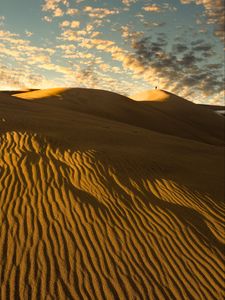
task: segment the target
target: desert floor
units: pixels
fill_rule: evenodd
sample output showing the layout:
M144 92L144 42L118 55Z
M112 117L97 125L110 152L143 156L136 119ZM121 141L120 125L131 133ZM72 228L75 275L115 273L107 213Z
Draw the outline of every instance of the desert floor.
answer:
M151 91L133 97L136 101L111 92L87 89L60 89L17 93L0 93L0 284L1 290L0 299L130 299L163 300L178 299L214 300L224 299L224 209L224 118L208 109L163 91Z

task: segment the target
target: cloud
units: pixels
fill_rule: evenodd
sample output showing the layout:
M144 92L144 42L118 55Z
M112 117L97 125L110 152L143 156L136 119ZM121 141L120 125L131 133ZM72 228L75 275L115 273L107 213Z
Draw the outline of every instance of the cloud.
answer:
M69 0L44 0L44 4L42 6L42 10L45 11L55 11L59 6L61 4L65 5L67 8L69 5Z
M155 4L151 5L148 6L144 7L143 6L143 10L150 12L156 12L161 11L161 7Z
M78 9L70 8L68 10L67 8L66 14L72 16L76 14L78 14L79 10Z
M159 5L161 4L156 5L158 4L153 4L146 6L142 7L143 10L147 12L162 12L175 11L178 9L175 6L171 5L168 3L162 3L164 4Z
M29 67L41 69L50 70L66 75L71 74L71 69L57 64L52 63L52 57L56 50L51 48L37 47L31 44L32 43L28 40L21 39L19 35L12 33L8 31L0 31L0 58L3 61L13 59L13 61L18 63L23 64L23 67ZM2 40L5 44L1 44Z
M216 26L215 30L214 31L215 35L219 37L223 42L224 38L224 25L225 21L224 6L224 1L222 0L181 0L179 1L183 4L187 4L194 3L197 5L201 5L204 7L208 22L206 23L211 24L215 24Z
M72 50L74 52L76 48L76 46L72 44L65 44L67 45L61 44L63 45L57 45L56 48L59 49L63 50L69 53L71 53Z
M46 79L43 75L34 73L27 68L11 68L5 65L0 64L0 72L1 90L25 89L30 87L37 88L44 88L54 85L51 81Z
M87 26L82 30L74 30L68 29L61 33L60 37L57 38L60 40L68 41L73 42L79 42L79 47L84 48L90 49L93 48L100 49L102 46L102 49L106 47L111 46L115 44L115 42L107 40L99 39L94 38L100 34L100 32L96 31L92 31L94 27L92 26L94 25L87 24Z
M74 83L80 86L90 88L95 88L108 90L122 94L128 95L134 87L132 82L127 81L122 78L117 77L121 74L119 67L114 67L114 72L111 66L103 63L99 64L98 60L94 59L87 63L87 65L82 67L78 66L75 75ZM116 77L114 78L108 75L108 71L117 73ZM105 74L101 71L106 72Z
M99 65L100 70L107 72L108 71L112 68L111 67L109 64L103 63Z
M157 22L149 20L148 21L144 20L143 19L143 24L145 27L146 28L151 28L162 27L166 25L166 22Z
M64 21L61 23L60 22L60 26L59 24L60 28L70 27L73 28L79 28L80 26L80 21L75 21L75 20L71 22L66 20Z
M33 34L33 33L27 30L25 30L25 33L27 37L31 37Z
M168 43L166 37L162 35L155 40L150 39L152 38L144 38L138 41L133 45L135 52L135 56L126 61L127 66L139 70L146 80L155 83L159 80L160 88L168 89L181 95L183 90L185 90L185 96L195 95L196 93L200 93L205 97L219 93L223 90L223 74L222 65L207 63L205 57L211 55L213 46L212 45L201 40L192 43L190 46L185 44L177 43L173 44L170 51L168 48ZM175 50L181 50L180 52L176 52ZM204 65L200 63L204 61Z
M74 44L64 45L63 44L61 45L56 46L56 48L61 50L63 54L62 55L63 57L68 58L74 58L89 59L93 59L94 57L94 55L88 52L89 53L82 52L77 50L77 48Z
M133 30L131 26L125 25L126 26L121 26L121 35L124 40L135 40L142 37L144 33L143 31L137 31Z
M67 41L81 42L82 40L82 35L83 37L86 33L86 31L76 31L69 29L67 30L65 30L58 39L62 40Z
M19 35L18 34L12 33L9 31L0 30L0 39L4 39L14 37L18 37Z
M122 3L127 6L130 6L138 1L139 0L122 0Z
M48 16L44 16L42 19L42 20L47 22L50 23L52 22L52 18L51 18Z
M5 16L0 16L0 26L2 26L3 25L5 20Z
M85 67L81 68L78 69L76 73L76 81L82 86L92 88L96 88L96 87L98 83L98 77L95 71L95 64L96 63L92 62L90 64Z
M78 28L80 26L80 22L78 21L72 21L71 24L71 28Z
M56 17L60 17L64 15L64 13L62 9L60 8L56 8L54 11L53 16Z
M66 20L62 22L61 22L59 26L61 27L59 28L69 27L70 26L70 22Z
M51 63L51 58L48 56L44 54L40 55L31 56L29 60L27 60L27 64L30 65L37 65L37 63L40 67L42 64L46 64Z
M90 53L86 53L79 51L81 52L76 52L75 54L64 56L67 58L72 58L87 59L92 59L96 57L92 54Z
M186 96L204 99L208 96L221 95L222 83L222 68L223 64L218 57L219 50L212 45L210 39L206 40L204 34L199 34L199 30L203 29L205 23L193 27L187 35L188 42L176 38L172 41L173 35L181 35L181 31L177 29L174 21L174 31L170 30L167 36L157 33L163 30L168 31L163 27L176 9L171 1L121 0L114 3L96 0L91 1L79 0L42 0L43 20L50 23L54 21L53 27L50 31L49 40L43 40L43 45L54 45L49 47L36 47L29 38L32 33L24 30L21 35L24 39L17 34L4 30L0 31L0 62L7 62L7 66L14 65L27 67L27 74L31 74L32 70L37 74L49 74L56 79L55 85L60 82L65 85L82 84L86 86L110 89L121 92L135 90L145 86L150 88L155 85ZM179 0L184 4L190 3L203 6L208 23L218 26L222 19L218 20L218 8L222 0ZM144 38L144 35L151 34L151 38ZM51 33L57 27L55 36ZM26 81L24 76L19 82ZM77 78L75 74L80 74Z
M39 65L39 68L52 71L66 75L71 75L73 74L73 70L70 70L72 69L64 66L58 65L51 63L43 63Z
M180 41L176 41L169 47L166 35L159 33L156 39L148 37L140 38L135 41L131 39L131 44L133 48L134 52L132 53L117 46L116 44L101 46L97 44L97 50L99 47L103 51L111 54L112 59L121 63L124 69L123 73L130 72L133 79L141 80L143 80L151 86L159 86L159 88L168 90L188 98L193 101L201 98L201 101L208 101L208 98L222 93L223 89L223 64L210 62L210 58L213 54L213 46L203 40L196 40L189 44L183 43Z
M102 19L106 17L107 16L117 14L119 13L119 10L117 9L110 9L95 7L89 6L87 6L83 8L83 11L88 13L89 17L93 18L97 18Z
M188 46L186 44L180 43L179 42L175 44L172 46L173 51L176 53L182 53L187 51L188 50Z
M70 3L69 0L45 0L43 5L42 6L42 11L46 12L50 12L52 13L52 17L60 17L64 15L64 10L60 7L61 5L66 7L68 8ZM50 16L45 16L43 19L48 22L50 22L51 18L48 17Z

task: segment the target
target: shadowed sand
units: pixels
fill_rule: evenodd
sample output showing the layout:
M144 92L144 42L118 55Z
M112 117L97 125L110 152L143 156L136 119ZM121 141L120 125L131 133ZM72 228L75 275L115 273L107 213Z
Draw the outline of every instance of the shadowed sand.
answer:
M154 96L139 100L149 100L144 102L136 102L126 97L105 91L80 89L51 89L51 90L27 92L12 96L0 92L0 226L1 230L0 245L0 273L1 299L195 299L224 299L224 171L224 141L223 137L224 119L210 111L164 91L154 91Z

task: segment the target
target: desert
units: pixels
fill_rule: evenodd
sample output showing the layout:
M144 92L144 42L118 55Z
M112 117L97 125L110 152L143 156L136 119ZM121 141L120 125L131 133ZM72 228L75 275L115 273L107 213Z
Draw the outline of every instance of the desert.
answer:
M0 245L0 273L1 299L154 299L224 299L224 117L215 113L212 109L196 104L163 90L150 90L130 98L104 90L80 88L53 88L53 89L0 93L0 226L1 230Z

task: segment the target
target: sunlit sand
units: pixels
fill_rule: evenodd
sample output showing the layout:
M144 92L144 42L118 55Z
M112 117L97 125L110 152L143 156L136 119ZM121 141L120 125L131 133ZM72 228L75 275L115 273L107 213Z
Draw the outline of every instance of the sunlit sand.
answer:
M164 91L152 91L133 97L136 101L114 93L98 90L60 88L16 94L12 96L0 92L0 223L1 299L160 299L224 299L224 289L224 118L211 111Z

